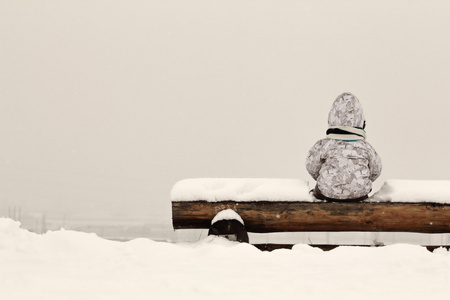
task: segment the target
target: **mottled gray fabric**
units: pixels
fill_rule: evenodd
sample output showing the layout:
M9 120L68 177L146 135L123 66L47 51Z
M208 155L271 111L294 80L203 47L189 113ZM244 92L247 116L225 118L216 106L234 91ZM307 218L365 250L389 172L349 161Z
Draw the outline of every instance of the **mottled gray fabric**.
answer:
M328 126L340 126L359 127L363 127L365 119L363 112L362 107L358 99L353 94L349 93L343 93L335 100L333 104L328 117Z
M368 194L371 190L373 182L379 177L382 167L380 158L373 147L366 140L348 141L326 138L320 140L312 147L306 160L306 168L313 178L317 181L317 185L323 195L330 198L337 199L353 199L361 197ZM365 121L362 108L357 98L353 94L346 93L339 96L335 101L330 112L328 122L330 126L340 126L363 127Z

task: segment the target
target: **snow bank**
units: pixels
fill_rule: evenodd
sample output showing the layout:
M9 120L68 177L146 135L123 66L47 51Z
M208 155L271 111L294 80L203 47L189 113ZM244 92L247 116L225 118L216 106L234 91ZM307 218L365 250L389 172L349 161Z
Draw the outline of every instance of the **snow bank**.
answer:
M314 198L309 194L309 190L308 182L299 179L241 178L196 178L192 179L185 179L178 182L173 186L171 193L171 201L196 201L203 200L211 202L230 200L231 201L314 201Z
M318 299L408 299L447 298L450 291L450 254L443 248L430 253L424 247L401 244L377 248L367 247L343 247L327 252L301 244L294 246L293 250L277 250L269 253L260 251L250 244L242 244L211 236L194 243L175 244L156 242L142 238L127 242L108 241L91 234L61 230L39 235L21 229L18 222L0 218L0 287L2 300L77 300L94 299L98 300L199 299L288 299L295 298Z
M368 201L377 202L393 202L416 203L424 202L443 203L450 203L450 181L440 180L442 181L420 180L387 180L383 185L380 190L370 197Z

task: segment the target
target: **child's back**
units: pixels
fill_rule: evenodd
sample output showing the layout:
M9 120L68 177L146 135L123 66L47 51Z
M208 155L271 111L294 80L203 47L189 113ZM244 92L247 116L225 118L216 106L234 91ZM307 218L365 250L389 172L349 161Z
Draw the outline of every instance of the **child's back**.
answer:
M326 138L318 141L311 149L307 158L306 163L307 170L317 182L317 184L314 194L317 198L331 200L361 200L367 197L372 188L372 183L381 174L381 161L378 155L372 146L365 140L366 134L364 130L365 126L365 121L363 111L358 99L353 95L349 93L344 93L337 98L334 102L328 118L329 127Z

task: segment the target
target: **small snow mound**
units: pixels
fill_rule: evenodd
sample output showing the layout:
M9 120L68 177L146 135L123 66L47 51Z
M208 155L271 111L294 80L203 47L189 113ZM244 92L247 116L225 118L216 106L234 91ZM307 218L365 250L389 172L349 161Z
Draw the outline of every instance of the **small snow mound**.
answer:
M303 201L311 202L315 201L309 193L309 186L307 181L296 179L270 178L194 178L190 179L185 179L178 182L174 185L171 191L171 201L199 201L201 200L210 202L225 201Z
M227 209L220 212L215 216L211 222L211 226L212 225L219 221L226 220L235 220L239 221L242 225L245 225L243 220L240 215L235 212L235 211L231 209Z
M292 247L292 251L298 251L302 253L303 254L315 254L324 252L323 250L317 247L313 247L309 245L305 244L296 244Z
M447 248L443 247L438 247L440 248L436 248L433 252L433 254L437 254L444 255L448 256L449 254L449 250Z
M234 247L240 244L239 242L231 241L225 238L217 236L211 235L208 236L196 242L190 243L192 242L186 243L180 243L174 244L178 247L182 247L190 249L196 249L200 248L211 249L215 249L215 251L219 250L219 248L227 248Z
M8 218L0 218L0 233L4 235L14 235L21 231L20 227L21 223Z
M427 180L387 180L383 185L380 190L370 197L368 201L375 202L392 202L415 203L427 202L434 203L450 204L450 181L442 180L437 181Z
M20 228L21 223L8 218L0 218L0 250L4 250L8 249L14 251L25 252L31 249L29 245L35 242L38 236L37 234L28 231L24 229Z

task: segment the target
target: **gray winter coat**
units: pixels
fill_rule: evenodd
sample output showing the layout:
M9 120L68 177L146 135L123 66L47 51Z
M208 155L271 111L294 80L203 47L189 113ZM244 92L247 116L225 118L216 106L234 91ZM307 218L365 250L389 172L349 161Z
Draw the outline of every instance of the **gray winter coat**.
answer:
M357 98L353 95L349 93L344 93L335 100L330 111L328 119L329 130L327 132L327 138L320 140L312 147L306 160L306 168L310 175L317 181L317 185L322 194L329 198L338 199L355 199L368 195L372 188L372 182L376 180L379 176L382 168L381 161L375 150L365 139L365 120L362 108Z

